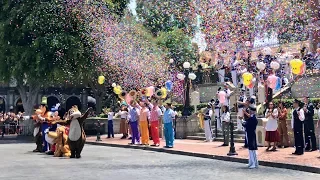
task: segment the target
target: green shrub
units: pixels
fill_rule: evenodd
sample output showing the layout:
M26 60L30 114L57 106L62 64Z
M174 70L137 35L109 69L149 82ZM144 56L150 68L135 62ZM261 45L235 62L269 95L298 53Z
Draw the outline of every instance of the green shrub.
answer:
M290 108L291 108L293 103L294 99L281 99L282 103L283 101L285 105L285 107ZM310 98L310 100L313 104L315 107L320 103L320 98ZM280 101L280 99L274 99L273 102L275 105L276 107Z
M184 107L184 105L182 104L177 104L173 106L175 107L174 110L178 112L182 112ZM201 108L205 108L207 105L207 103L202 103L197 106L197 111L203 109ZM193 113L194 111L194 106L191 106L190 109Z

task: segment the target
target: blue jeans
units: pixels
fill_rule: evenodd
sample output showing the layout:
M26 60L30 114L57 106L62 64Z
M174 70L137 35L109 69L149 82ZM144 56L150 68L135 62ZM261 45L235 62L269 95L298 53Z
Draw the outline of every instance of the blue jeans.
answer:
M111 136L111 134L113 138L114 136L113 124L113 120L108 120L108 138L112 137Z
M173 147L173 143L174 139L173 134L173 127L172 123L164 123L164 131L166 143L166 146Z

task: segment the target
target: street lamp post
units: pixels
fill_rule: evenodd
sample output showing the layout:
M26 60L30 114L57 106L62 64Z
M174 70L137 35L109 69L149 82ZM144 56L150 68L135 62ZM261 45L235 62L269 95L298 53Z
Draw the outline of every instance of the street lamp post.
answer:
M230 116L230 146L229 153L226 155L231 156L233 156L238 155L238 154L235 149L234 142L234 132L233 134L234 128L234 123L232 118ZM234 99L235 97L235 102L237 102L238 98L237 96L238 92L238 91L237 87L234 92L235 94ZM236 115L238 112L237 107L235 107L236 111ZM237 106L237 103L234 105Z
M191 115L190 106L190 92L189 94L190 88L190 80L194 80L196 79L196 75L195 74L190 72L190 66L191 66L189 62L184 62L183 65L184 70L184 74L178 74L178 79L183 80L184 80L184 83L186 86L184 90L184 98L185 96L184 103L184 108L182 114L182 116L186 117Z

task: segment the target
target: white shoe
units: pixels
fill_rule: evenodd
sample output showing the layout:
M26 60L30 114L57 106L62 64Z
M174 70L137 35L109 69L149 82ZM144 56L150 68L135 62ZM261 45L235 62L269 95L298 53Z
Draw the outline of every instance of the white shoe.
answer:
M257 167L253 165L248 167L249 169L253 169L257 168Z
M247 164L246 165L248 168L253 165L251 164Z

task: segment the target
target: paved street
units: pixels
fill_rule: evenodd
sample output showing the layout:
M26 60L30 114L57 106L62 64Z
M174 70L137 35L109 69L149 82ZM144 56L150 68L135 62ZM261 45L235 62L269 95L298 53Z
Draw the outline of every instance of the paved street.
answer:
M153 179L160 180L177 179L181 180L220 179L220 180L227 179L254 179L265 180L275 179L279 180L296 179L306 179L311 180L320 178L320 175L315 174L289 170L265 167L260 166L260 168L252 170L246 169L244 164L235 163L176 155L138 150L85 145L82 159L68 159L56 158L41 154L33 153L30 151L34 148L34 144L0 144L0 152L1 156L0 163L0 180L33 180L37 179L56 180L82 179L91 180L123 180L131 178L145 180Z

